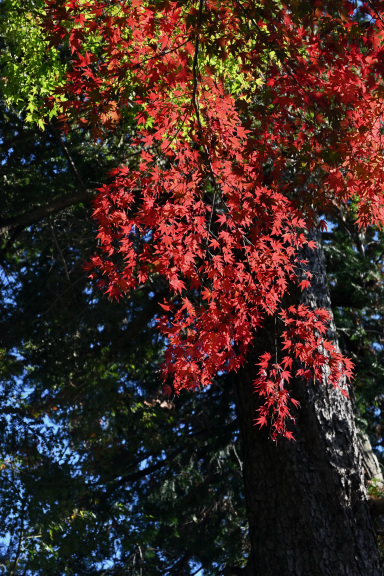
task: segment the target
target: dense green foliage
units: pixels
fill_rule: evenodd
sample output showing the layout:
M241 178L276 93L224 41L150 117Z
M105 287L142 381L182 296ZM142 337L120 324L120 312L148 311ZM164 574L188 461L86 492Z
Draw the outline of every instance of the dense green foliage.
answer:
M356 414L360 428L368 432L372 444L380 455L383 448L383 428L384 352L383 348L384 340L383 324L384 304L384 279L383 275L384 253L384 239L382 231L371 227L365 231L357 229L351 219L342 214L338 213L329 233L324 233L324 244L334 317L338 330L339 344L343 351L350 356L355 365L354 389L356 400Z
M3 0L0 4L0 64L1 76L0 83L3 99L17 110L24 110L26 121L35 122L43 129L44 123L42 109L44 105L44 99L58 86L65 69L65 65L68 55L65 51L50 47L42 30L39 25L44 15L45 0ZM57 106L48 113L48 118L56 115L59 110Z

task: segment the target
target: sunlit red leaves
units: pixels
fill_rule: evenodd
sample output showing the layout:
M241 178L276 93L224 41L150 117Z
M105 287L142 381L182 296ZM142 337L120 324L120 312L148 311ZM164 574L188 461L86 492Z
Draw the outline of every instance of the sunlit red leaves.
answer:
M256 420L261 426L271 421L271 435L292 436L285 426L295 402L288 391L294 376L321 380L324 374L335 387L351 375L351 365L325 337L328 318L327 311L282 305L294 283L302 290L310 288L311 275L298 255L306 242L305 227L314 223L317 211L328 212L335 204L355 202L360 225L383 222L382 97L382 34L380 19L364 28L351 21L349 2L335 1L331 16L318 1L316 11L311 3L300 20L292 4L203 0L200 18L198 2L164 1L153 5L142 0L101 2L93 0L63 4L50 0L47 25L55 45L68 40L73 57L65 88L64 113L73 120L90 124L96 136L115 127L125 106L137 109L136 134L130 141L142 153L135 167L118 167L96 200L94 216L99 228L100 253L93 258L90 269L111 298L119 298L154 276L161 276L170 291L157 326L167 341L163 374L172 379L175 390L209 385L217 373L239 369L266 315L274 315L282 325L281 359L263 355L255 388L264 402ZM229 74L242 74L246 82L240 98L230 92ZM225 72L230 54L239 68Z
M288 390L288 384L292 377L301 377L307 380L316 380L321 382L323 378L327 378L327 382L340 390L343 395L347 396L345 385L345 378L349 380L352 376L352 363L340 353L336 346L324 337L327 327L326 323L330 319L327 311L320 309L312 310L300 304L298 307L291 306L286 310L282 310L278 320L287 326L281 337L281 352L287 355L281 358L273 358L269 352L261 356L259 363L259 375L255 382L255 391L265 400L258 411L258 415L255 421L261 426L271 422L271 438L276 439L280 434L292 439L291 433L286 429L286 422L288 418L294 419L291 406L297 408L299 404Z

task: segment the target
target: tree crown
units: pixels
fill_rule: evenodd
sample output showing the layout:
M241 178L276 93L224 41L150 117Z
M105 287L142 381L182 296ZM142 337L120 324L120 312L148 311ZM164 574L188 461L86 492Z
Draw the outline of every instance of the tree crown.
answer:
M281 352L261 356L255 388L264 400L257 422L263 426L272 413L272 435L292 435L286 428L286 419L291 416L290 380L293 376L321 379L325 369L333 386L341 386L343 376L350 377L352 365L326 338L328 311L295 304L294 292L308 289L312 278L302 254L304 246L315 247L305 231L316 225L317 214L329 214L336 204L355 211L358 225L382 224L382 111L383 33L379 2L363 3L359 8L349 2L294 2L213 1L109 2L71 0L66 4L50 1L46 24L53 46L68 41L73 58L65 81L58 91L64 117L91 127L97 139L110 131L134 109L136 120L130 143L133 161L114 169L95 202L94 218L97 222L100 251L90 262L91 274L113 299L127 295L140 285L161 277L168 295L160 305L163 310L157 326L168 342L162 374L172 378L175 390L209 385L217 373L239 369L265 316L275 315Z

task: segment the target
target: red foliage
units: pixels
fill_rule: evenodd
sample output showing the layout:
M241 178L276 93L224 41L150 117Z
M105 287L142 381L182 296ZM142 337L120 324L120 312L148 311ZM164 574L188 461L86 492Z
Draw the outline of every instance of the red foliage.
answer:
M72 0L66 3L50 0L47 24L53 43L69 42L73 59L64 90L63 117L89 124L97 138L113 128L127 110L136 109L136 134L132 141L133 150L141 152L138 165L117 167L95 201L94 217L99 227L100 250L89 267L111 298L118 298L158 275L167 283L170 298L160 304L164 312L157 325L167 340L163 378L171 377L175 390L209 385L218 372L239 369L266 315L275 315L282 328L282 359L265 354L260 359L255 388L264 401L256 421L262 427L272 415L272 435L292 436L284 424L290 416L290 380L293 375L320 380L325 372L334 387L351 374L351 364L325 337L329 313L300 306L284 308L283 298L294 284L305 290L311 279L299 254L316 214L331 211L334 205L354 206L359 226L383 222L382 99L383 93L382 2L364 3L359 10L371 18L362 26L353 21L354 9L349 1L273 1L230 0L168 1Z

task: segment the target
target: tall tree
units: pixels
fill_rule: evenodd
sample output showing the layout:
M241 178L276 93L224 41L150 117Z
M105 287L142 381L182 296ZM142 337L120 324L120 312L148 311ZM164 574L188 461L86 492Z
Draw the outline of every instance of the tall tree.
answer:
M302 230L314 227L320 210L330 212L335 204L348 208L355 198L359 226L383 222L381 127L382 105L381 3L308 3L200 2L167 2L100 5L96 0L82 5L70 1L64 8L53 1L47 25L56 44L67 38L74 57L63 88L65 116L91 126L96 138L113 129L127 109L136 108L138 134L132 144L142 149L138 168L117 167L99 195L95 210L102 253L92 259L92 268L100 271L99 282L114 299L160 275L172 294L160 304L166 313L158 326L167 339L163 376L172 378L176 390L209 385L216 373L239 371L238 404L242 424L247 503L252 547L248 569L251 574L333 574L381 573L366 497L352 409L343 378L351 376L350 363L338 352L331 324L327 341L326 322L330 320L325 273L320 252ZM253 428L256 411L259 426L269 425L272 441L280 435L291 438L286 419L296 419L296 443L280 439L276 447Z
M313 119L320 111L310 102L305 107L299 93L290 105L284 82L273 91L274 84L265 78L279 82L285 71L297 76L293 58L299 55L308 64L307 47L296 47L292 25L279 4L267 3L249 13L236 35L229 25L233 20L232 5L222 3L218 19L214 4L199 3L189 16L190 43L181 69L169 57L166 37L161 35L163 24L182 36L183 19L168 18L172 13L167 2L156 6L166 11L162 23L145 4L141 12L142 20L135 11L140 8L140 1L124 9L129 11L122 15L123 6L68 5L76 17L75 29L66 24L74 61L69 92L73 102L73 85L79 94L90 92L93 97L76 103L76 113L69 112L80 125L89 121L94 135L110 138L98 157L90 144L83 146L84 132L80 133L76 151L76 130L57 141L55 129L38 138L45 140L37 154L40 161L44 150L50 155L50 138L61 146L46 181L53 190L62 192L46 203L47 192L39 197L39 185L30 199L33 210L20 210L20 200L25 198L25 188L9 189L8 217L3 220L3 233L10 233L5 249L12 261L14 279L10 274L9 283L14 282L14 297L20 305L20 314L10 314L11 291L3 301L7 312L6 332L13 335L13 342L26 355L21 363L20 358L9 356L4 369L5 381L25 365L35 369L29 373L27 381L35 391L25 400L25 388L19 388L20 419L13 421L17 432L6 443L16 457L9 466L9 483L2 486L14 497L13 516L6 514L10 508L3 511L15 525L14 553L7 566L16 571L32 570L33 573L54 573L65 570L71 574L92 574L109 569L111 574L119 570L134 570L135 561L138 573L144 560L147 571L173 573L193 572L193 561L240 563L244 554L243 538L231 538L216 531L220 521L237 526L231 503L236 492L233 475L229 474L231 489L225 484L221 452L227 446L231 447L236 428L232 428L231 382L238 380L238 411L241 417L248 515L250 521L252 553L250 554L249 573L326 573L345 565L345 573L358 573L362 566L370 573L378 573L350 407L340 396L323 387L304 387L303 383L288 384L288 392L299 398L303 407L296 413L295 444L279 439L276 446L265 436L284 431L289 434L282 417L275 420L267 435L261 433L253 425L255 410L263 417L263 403L254 402L252 386L257 374L255 363L268 350L274 355L282 331L280 321L264 319L264 328L252 346L239 351L248 359L238 376L232 377L225 362L235 362L237 357L224 354L224 364L220 365L229 391L222 395L213 387L210 396L202 394L207 407L195 406L200 394L182 404L178 398L179 424L172 424L176 417L148 395L158 354L152 346L152 319L158 317L157 300L165 307L183 306L187 319L192 310L203 311L197 284L177 295L178 282L188 283L188 267L183 269L181 278L171 269L164 282L160 276L165 258L177 259L177 251L171 248L174 241L183 250L171 222L173 217L180 230L189 222L182 200L196 186L202 199L208 205L208 211L202 205L196 219L196 247L203 228L203 246L196 262L215 262L202 292L209 304L217 298L214 289L222 289L219 304L235 304L236 293L231 296L230 254L238 258L245 248L226 246L228 234L238 235L239 228L252 256L251 246L266 231L276 213L272 208L288 211L282 219L292 239L292 228L287 225L289 216L295 213L290 204L295 202L305 212L309 187L322 184L328 195L327 177L340 162L337 152L345 142L331 131L357 102L347 102L348 82L345 82L345 93L337 98L331 88L322 88L327 106L330 98L329 117ZM186 73L187 89L179 95L166 82L155 97L146 119L148 141L134 141L135 127L125 141L124 154L116 162L126 163L124 155L143 158L147 165L130 164L131 174L139 169L140 177L133 190L135 211L141 199L141 172L148 170L150 184L153 172L159 184L160 209L164 210L162 237L168 249L159 252L158 260L148 264L144 249L158 238L152 236L153 222L142 233L140 217L130 239L140 254L147 282L131 299L110 307L101 298L95 298L81 278L81 257L92 247L92 229L81 207L62 213L61 196L68 209L74 199L67 196L64 179L69 173L76 196L81 188L79 173L86 192L105 177L102 173L119 153L110 141L117 122L125 121L128 112L136 114L140 103L134 101L134 95L147 96L146 87L137 80L137 62L123 57L119 61L119 51L132 30L136 31L135 41L146 47L149 40L150 78L156 86L160 70L167 80L168 66L182 83L182 74ZM232 162L231 170L225 174L235 198L225 186L218 164L210 162L214 149L223 154L223 144L236 150L242 133L232 134L229 142L225 126L213 118L202 75L203 64L208 74L214 69L214 84L207 82L213 92L224 76L224 94L237 96L238 116L229 117L238 132L236 117L251 131L247 154L259 143L256 137L262 131L264 150L262 148L262 176L241 167L241 155ZM258 278L261 284L270 278L271 297L267 303L269 309L284 292L284 273L279 272L279 264L287 263L290 247L279 242L279 230L257 245L265 259L258 262L265 274ZM325 11L316 15L315 31L321 30L330 60L336 48L331 41L337 35L342 47L350 42L351 61L356 57L354 40L358 47L364 40L361 29L344 30L348 16L344 10L343 20L338 19L337 8L328 16ZM328 307L321 255L305 254L300 230L296 244L300 258L309 260L306 272L316 270L317 279L302 297L299 289L290 287L291 296L284 296L286 307L300 299L311 307ZM175 157L167 152L175 149L167 129L172 135L172 115L152 118L157 103L164 104L164 109L179 114L192 109L192 136L184 116L178 127L185 152L185 140L194 142L189 164L177 164ZM122 211L114 212L121 198L123 208L126 196L118 185L127 183L123 179L115 185L110 220L104 222L102 241L109 242L110 222L115 222L110 252L127 231L120 236L119 223L126 225ZM242 199L236 181L252 174L265 186L260 197ZM199 354L194 340L188 341L195 324L191 323L182 332L174 350L184 350L187 342L190 354ZM314 20L309 6L292 7L293 23L305 25ZM17 396L17 381L5 390L4 403L14 419L17 413L12 404ZM223 338L212 337L212 322L200 342L209 343L216 353L223 347ZM275 131L284 135L299 119L304 126L292 129L296 144L292 147L289 139L270 141ZM260 229L251 231L242 220L247 211L261 217ZM225 313L219 324L223 336L228 334L229 306L217 307L216 314ZM44 430L43 414L50 413L57 426L66 426L58 439L57 429ZM173 496L191 488L181 503L188 508L185 517L178 507L172 508ZM108 273L119 282L121 257L114 254ZM68 460L58 462L54 454L67 442L72 447ZM210 457L204 439L207 434L219 448L219 455ZM230 283L225 288L214 282L220 266ZM34 166L34 155L23 152L19 157L29 170ZM321 315L317 319L308 310L298 309L322 331ZM310 98L319 98L306 78L301 88ZM43 491L47 486L65 486L58 503L56 493ZM186 177L186 187L175 192L169 183ZM217 535L214 546L204 544L206 530ZM82 53L79 67L75 61L84 38L89 55ZM188 505L198 496L203 504L193 514ZM159 120L171 121L162 136L156 129ZM118 38L118 26L124 25L130 15L125 39ZM131 344L126 354L120 343L129 331ZM239 354L238 346L247 341L246 325L233 352ZM129 273L111 292L118 293L129 282ZM303 166L308 161L314 177L303 178ZM199 372L191 363L189 382L196 382ZM141 154L143 142L152 155L153 166L148 164L148 156ZM97 177L94 168L102 158L109 157ZM282 113L276 112L282 94L288 98ZM262 301L245 296L255 312ZM149 532L159 530L158 518L163 518L159 541ZM146 334L150 345L136 334L138 324ZM301 134L305 129L312 138L307 148ZM143 368L140 363L146 349L151 358ZM100 63L106 84L99 82L97 67ZM364 163L370 152L363 150L362 157L349 156ZM96 28L87 14L89 8L101 28ZM249 79L257 76L253 91L249 97ZM235 4L243 15L252 5ZM122 457L130 462L127 473L121 468ZM237 457L224 459L230 471ZM217 550L222 546L232 551L221 557ZM120 505L130 499L133 508L129 511ZM113 567L99 566L103 559L112 561ZM153 559L143 542L152 542ZM276 182L280 191L269 196L268 186L272 191ZM275 289L273 273L280 279L280 288ZM119 538L118 552L114 552L112 540ZM236 279L241 280L244 269L238 266ZM86 150L89 167L82 165L82 158ZM192 444L194 438L203 438L203 451L200 444ZM287 278L288 282L294 282L295 266ZM261 46L260 57L257 61L252 53ZM23 475L20 463L27 464L28 475ZM37 427L43 443L34 441ZM97 103L98 90L108 90ZM254 40L255 21L259 28L257 42ZM246 55L241 43L246 39L249 51ZM174 451L171 443L176 436L179 445ZM328 149L331 142L336 152L333 158ZM243 316L243 324L250 321L249 311ZM32 226L25 236L20 235L25 226ZM284 400L277 405L284 417ZM229 422L228 443L223 431ZM165 476L156 476L160 470L169 469ZM143 23L145 35L134 25ZM34 495L28 502L18 495ZM240 52L242 67L233 55ZM83 485L77 476L81 472L86 479ZM217 427L209 425L220 414ZM80 550L75 541L87 542ZM31 439L25 432L36 428ZM298 271L298 281L308 280ZM318 139L324 138L324 148L319 147ZM269 210L258 209L257 200ZM109 53L109 41L117 42ZM203 169L193 162L202 159ZM106 22L105 35L98 34ZM283 153L281 163L276 162L277 155ZM216 444L216 434L225 444ZM136 507L136 497L145 505ZM10 163L2 170L12 172ZM27 542L43 543L26 547ZM276 264L268 265L268 255ZM315 68L308 70L316 79ZM279 193L286 192L288 203ZM158 510L156 519L152 519L154 509ZM357 136L353 145L362 144ZM49 221L49 214L60 214ZM281 35L287 25L288 36ZM178 212L174 212L173 193ZM279 399L286 400L285 389ZM135 517L133 531L128 528ZM81 84L88 78L90 87ZM215 412L216 397L220 410ZM369 113L363 119L369 125ZM80 284L68 282L68 276ZM126 448L127 437L133 443ZM125 133L127 124L119 126ZM265 382L259 380L259 391ZM200 175L195 185L194 174ZM269 118L264 125L260 118Z

